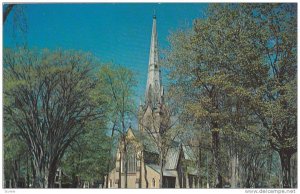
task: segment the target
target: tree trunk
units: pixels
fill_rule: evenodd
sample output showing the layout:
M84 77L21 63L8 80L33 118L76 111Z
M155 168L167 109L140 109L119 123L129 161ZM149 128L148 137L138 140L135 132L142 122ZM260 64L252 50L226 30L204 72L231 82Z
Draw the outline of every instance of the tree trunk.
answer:
M139 162L139 187L137 188L142 188L142 160L140 157Z
M32 187L35 187L35 183L34 183L36 179L36 172L34 166L32 158L30 162L31 163L32 177Z
M282 150L279 151L280 158L281 162L282 172L282 182L283 188L291 188L291 177L290 160L292 155L290 151L282 149Z
M160 160L159 164L160 168L160 173L161 171L160 175L159 188L163 188L163 161L162 152L160 155Z
M231 157L231 188L236 188L237 186L236 172L237 162L237 157L236 153L233 153Z
M106 183L106 188L108 188L109 179L109 175L110 171L109 173L110 165L110 159L107 164L107 172L106 181L105 185ZM110 152L109 151L109 153L110 153Z
M220 167L220 145L219 132L216 126L216 124L212 125L216 127L213 128L212 135L212 146L214 161L214 163L216 167L216 180L215 184L216 188L222 188L223 183L222 182L222 177L220 171L221 170Z
M291 186L292 188L296 186L295 183L297 183L297 153L296 155L295 153L291 155Z
M124 156L125 164L124 162L125 171L124 180L125 178L124 182L125 180L125 186L123 187L128 188L128 181L127 183L128 179L127 181L128 176L127 178L128 174L128 163L127 152L127 148L126 141L124 138Z
M206 154L206 168L207 172L206 176L207 180L207 184L206 185L208 189L209 187L209 172L208 159L208 151Z
M123 156L121 150L120 152L119 167L119 175L118 188L121 188L122 184L121 186L122 173L121 175L122 171L121 173L122 169L121 166L122 168L122 160ZM112 184L114 184L113 182Z
M268 179L267 183L268 187L272 188L270 187L272 187L271 180L272 170L273 156L273 152L271 152L268 157L268 176L267 174L266 179Z
M106 188L108 188L109 176L110 165L111 159L110 161L111 157L112 145L109 150L109 157L107 163L107 173L106 184ZM114 132L116 124L116 121L115 121L112 128L111 139L115 138L114 137Z
M143 155L144 163L143 161L144 170L144 174L145 184L145 188L148 188L149 186L149 185L147 177L147 171L146 167L144 154Z
M45 169L49 166L43 162L44 161L39 160L33 156L33 165L35 172L34 187L37 188L46 188L44 187L48 186L48 182L46 182L46 178L48 170L49 169Z
M50 164L42 159L33 158L33 165L35 173L34 186L36 188L53 188L54 186L55 177L57 169L57 158L56 160L54 159Z
M198 182L197 187L200 188L200 183L199 182L201 181L199 181L201 178L201 172L200 174L201 170L201 157L202 155L200 143L199 141L198 150L198 160L197 165L198 169L197 174L198 178Z
M26 157L26 179L27 179L26 183L26 187L29 188L30 182L29 178L30 180L29 171L29 159L28 155L29 155L27 152Z
M77 174L73 172L72 175L72 183L71 188L78 188L78 184L79 186L78 182L79 184L78 178L79 177L75 175Z
M125 123L125 119L124 112L125 114L124 107L123 105L122 120L122 126L123 132L122 137L122 141L124 148L123 147L124 154L123 152L125 161L124 165L125 171L124 169L125 174L124 178L125 183L124 187L127 188L127 169L128 171L127 166L128 168L127 161L127 151L126 147L127 149L126 134L127 134L126 131Z
M18 164L17 160L13 160L13 188L17 188L17 183L19 178L18 175L19 175L18 170Z
M52 164L49 170L48 177L48 188L54 188L55 184L55 180L56 170L57 172L56 164Z
M40 169L36 170L36 176L34 182L34 187L37 188L44 188L45 186L45 172L44 174L43 170L38 170Z

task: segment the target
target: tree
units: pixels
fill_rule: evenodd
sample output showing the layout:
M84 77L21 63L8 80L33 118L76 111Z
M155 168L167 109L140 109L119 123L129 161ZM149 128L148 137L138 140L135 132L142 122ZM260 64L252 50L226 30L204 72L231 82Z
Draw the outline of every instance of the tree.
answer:
M26 8L25 9L26 5L22 4L5 4L3 8L4 9L3 14L3 27L12 27L12 34L10 34L14 40L17 46L27 46L26 35L28 28L27 24L28 24L25 12ZM10 16L12 25L7 25L7 18L10 18L7 16Z
M160 177L159 188L163 188L163 170L165 165L165 161L168 153L168 150L174 146L174 140L179 137L182 133L183 128L178 121L179 121L180 114L178 114L175 101L172 101L171 94L170 92L168 95L164 96L164 102L158 104L156 108L152 108L151 103L146 104L139 107L138 119L140 130L144 131L151 137L146 141L152 141L157 149L159 157Z
M10 4L6 6L4 11L3 14L3 24L4 24L8 16L12 10L16 5L17 4Z
M297 10L294 4L269 4L267 5L259 4L252 7L252 12L248 12L253 18L257 27L261 29L261 34L257 39L258 45L265 60L264 63L268 69L268 75L264 78L264 82L257 90L253 99L254 103L253 108L258 119L260 119L264 127L268 132L268 140L273 149L278 152L281 162L283 180L282 181L284 188L291 188L291 183L290 160L292 156L297 150L297 86L296 82L297 72Z
M289 159L296 150L296 78L296 28L295 9L293 4L217 4L209 7L206 19L199 19L194 22L193 29L187 30L181 30L173 34L169 39L171 46L166 55L165 65L169 68L173 86L176 90L177 98L182 102L181 107L195 122L208 127L212 134L212 152L214 159L216 187L222 187L222 177L226 174L221 167L225 158L221 157L226 141L221 147L220 138L232 139L235 144L228 147L231 151L229 155L233 156L244 151L236 148L250 141L254 134L257 142L262 142L262 147L267 143L280 153L285 187L289 184ZM245 141L237 141L241 134L245 137ZM255 158L262 153L255 152Z
M127 146L128 142L126 140L127 129L130 127L130 120L134 113L134 109L135 109L133 100L134 94L134 87L136 86L136 82L135 77L133 72L125 67L109 64L101 67L98 73L98 78L97 91L101 95L101 99L105 99L107 103L108 107L108 117L110 120L111 134L111 138L114 138L114 133L117 132L119 133L120 141L120 145L119 150L120 158L122 158L125 160L124 170L125 174L125 188L127 188L127 173L128 169L127 164ZM119 188L123 187L122 186L121 179L121 169L119 169ZM109 165L112 161L108 159L107 164L109 169ZM109 180L108 176L109 172L108 171L107 180ZM119 166L121 167L121 159Z
M5 187L8 188L29 187L30 182L29 171L31 171L29 164L28 151L26 146L20 139L15 131L10 129L11 130L5 130L4 133L4 170L5 168L4 175Z
M91 93L95 86L95 81L91 78L90 71L90 67L96 63L91 55L69 51L58 51L52 52L45 50L40 52L36 52L25 49L14 50L6 49L4 53L4 123L8 122L17 129L22 139L27 146L33 161L34 168L36 175L34 183L34 187L54 187L54 180L56 171L59 163L69 145L81 134L85 131L86 124L92 120L103 118L103 109L102 104L97 103L92 100Z
M107 172L105 165L103 165L106 161L110 159L110 155L109 151L111 146L110 138L106 134L107 132L104 121L95 121L89 123L86 131L77 138L69 147L65 155L62 160L61 164L63 172L71 176L73 180L72 187L77 189L79 186L79 180L82 180L92 182L98 181L103 182L104 180L104 176Z
M223 71L223 68L220 64L219 59L212 57L210 52L215 52L215 48L211 48L203 37L207 36L208 39L214 35L210 30L206 27L209 25L204 22L206 32L201 31L206 34L202 36L192 34L193 32L186 32L181 31L171 37L170 41L172 50L167 56L165 65L173 70L170 75L170 78L175 81L173 87L177 89L178 95L182 95L177 99L181 98L181 102L186 102L181 106L184 110L185 114L189 115L194 118L196 122L205 124L210 129L212 137L212 145L213 161L215 168L215 187L222 187L221 165L220 150L220 138L219 136L220 130L226 119L226 114L221 111L225 110L223 107L225 99L224 91L226 88L226 82L224 82L226 76ZM206 56L203 52L209 53Z

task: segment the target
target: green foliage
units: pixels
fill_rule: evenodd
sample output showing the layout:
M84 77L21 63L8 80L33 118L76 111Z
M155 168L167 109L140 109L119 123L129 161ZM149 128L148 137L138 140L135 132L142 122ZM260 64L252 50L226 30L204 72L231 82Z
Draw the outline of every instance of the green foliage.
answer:
M137 83L136 78L133 72L129 69L124 67L111 64L107 64L102 66L97 74L98 81L96 86L96 90L95 94L106 102L107 108L106 117L108 121L107 127L111 130L111 138L113 143L110 145L118 145L115 140L115 132L118 132L119 140L123 146L121 151L122 153L122 157L126 158L125 163L125 187L127 187L127 149L128 143L126 139L126 134L128 129L131 125L132 117L135 116L135 108L133 99L134 95L134 89ZM111 166L111 158L108 158L104 166L107 166L107 170L110 170ZM109 156L114 150L112 149L118 146L111 146L109 150ZM121 185L121 178L119 178L119 188Z
M17 136L17 135L11 132L4 131L4 142L3 146L4 156L4 174L6 179L14 179L14 171L19 170L21 169L15 169L14 165L15 161L19 162L25 162L26 164L25 158L26 160L26 154L28 154L28 151L26 145ZM22 171L20 175L24 177L25 173L24 168L21 168ZM23 167L25 166L20 166Z
M283 151L291 155L296 151L297 138L296 131L296 101L297 95L296 74L297 70L296 53L296 11L295 4L212 4L207 11L207 18L194 20L193 29L180 30L169 37L170 47L166 54L165 66L170 72L171 86L170 90L174 95L174 100L180 101L179 105L185 114L183 122L193 123L199 130L209 129L213 133L220 133L222 144L216 160L225 168L229 162L226 153L230 156L234 153L238 153L240 157L251 158L259 158L256 166L250 166L251 170L258 168L265 168L266 157L259 150L272 148L278 152ZM259 178L253 176L248 179L254 183ZM223 177L230 172L219 169ZM250 167L245 162L244 169ZM248 183L243 185L249 186L253 183ZM214 142L211 147L214 151Z
M135 76L133 72L127 68L111 64L107 64L102 66L97 74L97 79L98 77L95 93L95 98L103 100L107 103L107 118L111 121L112 125L115 125L114 129L122 134L126 134L126 129L130 126L130 121L134 115L135 106L133 101L134 93L134 88L137 84Z
M111 146L111 139L106 135L107 131L104 123L94 122L89 124L87 131L78 138L70 147L64 157L61 164L63 171L69 176L73 178L79 176L81 180L90 181L103 180L104 175L106 175L107 171L106 166L106 162L111 159L109 151Z
M31 156L36 173L36 179L34 183L36 187L54 186L54 176L59 163L69 145L81 134L84 132L89 123L97 119L101 121L104 117L104 107L103 102L94 101L91 95L95 87L95 80L92 75L90 67L98 62L89 54L71 51L63 51L59 50L54 52L46 50L40 51L34 51L27 49L16 49L18 50L4 49L4 56L4 126L8 126L16 130L16 132L29 151ZM4 128L8 131L8 127Z

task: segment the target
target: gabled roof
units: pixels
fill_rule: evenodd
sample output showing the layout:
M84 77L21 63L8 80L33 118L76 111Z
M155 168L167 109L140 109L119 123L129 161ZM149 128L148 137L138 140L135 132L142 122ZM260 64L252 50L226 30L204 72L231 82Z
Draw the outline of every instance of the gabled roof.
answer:
M180 148L178 145L177 147L173 147L169 148L168 152L167 153L165 165L165 169L176 169L177 167L178 162L180 153Z
M165 161L165 165L164 169L167 170L175 170L177 167L180 155L181 150L182 150L184 159L189 160L194 160L195 158L193 151L189 146L183 145L180 142L176 141L172 141L171 145L166 155ZM154 141L147 133L147 132L138 131L138 130L129 129L138 141L141 142L145 151L156 154L160 154L159 153L157 146Z
M188 160L195 160L196 158L193 151L190 146L184 145L182 145L184 156L185 159Z
M176 176L176 171L174 170L168 170L164 169L163 172L163 176L177 177ZM147 166L159 173L161 172L159 165L151 164L146 164L146 166Z
M149 136L146 132L139 131L131 129L132 132L137 139L138 141L142 143L143 147L144 150L149 152L152 153L159 154L158 149L155 143Z
M198 174L198 170L196 168L188 166L187 168L187 172L188 174L197 176Z

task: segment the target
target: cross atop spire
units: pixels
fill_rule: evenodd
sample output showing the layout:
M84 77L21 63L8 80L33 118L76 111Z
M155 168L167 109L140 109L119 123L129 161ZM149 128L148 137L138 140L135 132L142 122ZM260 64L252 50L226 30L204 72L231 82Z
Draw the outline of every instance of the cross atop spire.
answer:
M156 10L154 8L153 13L153 19L156 19Z

